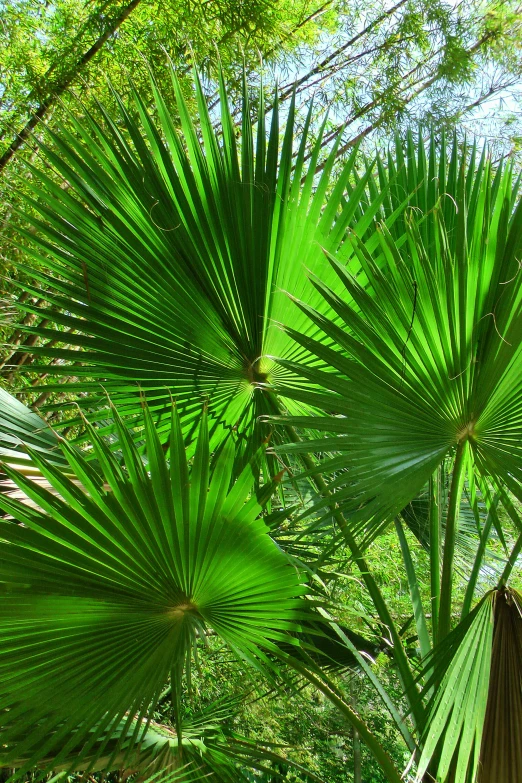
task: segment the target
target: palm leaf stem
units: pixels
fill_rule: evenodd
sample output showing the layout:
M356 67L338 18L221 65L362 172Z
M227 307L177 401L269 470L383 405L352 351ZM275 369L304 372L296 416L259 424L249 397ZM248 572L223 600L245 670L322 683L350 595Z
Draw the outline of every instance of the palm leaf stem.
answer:
M182 738L182 731L183 731L181 715L181 701L182 679L183 671L185 663L185 655L180 658L178 656L172 665L170 679L171 683L171 704L174 717L174 723L177 736ZM179 742L177 751L179 758L179 762L182 763L183 757L182 742Z
M419 585L411 553L406 536L399 518L395 518L395 526L398 537L408 581L418 638L422 656L424 658L431 652L431 645L427 625L425 613L423 608L420 594Z
M441 535L441 509L440 484L441 478L440 466L430 479L429 484L429 513L430 535L430 571L431 593L432 635L433 643L436 644L438 633L439 612L440 600L440 557Z
M366 724L338 693L335 685L322 671L320 678L312 672L301 662L291 656L285 657L286 663L318 689L342 714L359 734L361 739L366 745L375 758L385 775L388 783L401 783L402 779L392 760L379 741L369 729Z
M519 556L522 550L522 521L508 494L501 484L497 488L504 510L506 511L519 535L512 549L503 572L499 581L499 585L506 585L509 579L513 568L516 564Z
M462 490L462 480L465 461L467 438L465 437L458 441L448 502L441 581L439 618L438 629L438 641L444 639L450 631L451 625L451 609L452 595L453 565L458 518L458 512Z
M488 513L480 538L471 573L469 577L461 612L461 620L471 611L471 606L483 560L496 512L496 506L498 503L498 497L494 497L492 506L488 509Z
M317 467L310 455L305 453L300 455L303 466L311 473L310 477L318 493L325 498L332 497L332 502L329 506L343 536L351 552L353 559L359 570L381 622L389 631L393 645L393 653L403 688L404 692L409 693L415 689L415 681L400 636L380 590L374 578L359 546L342 512L336 506L335 501L322 475L316 472ZM300 438L294 427L288 424L284 424L285 431L292 442L299 442ZM412 716L416 725L420 725L422 721L422 715L418 703L412 706Z
M510 577L512 571L518 560L519 556L522 551L522 532L518 537L513 547L503 572L499 581L500 585L505 585L508 581Z
M375 689L392 718L397 728L401 734L409 750L413 753L417 753L417 746L406 724L404 715L402 716L384 688L381 681L372 668L365 655L361 653L339 625L332 621L325 611L319 608L319 613L329 620L331 626L346 646L353 654L359 665Z

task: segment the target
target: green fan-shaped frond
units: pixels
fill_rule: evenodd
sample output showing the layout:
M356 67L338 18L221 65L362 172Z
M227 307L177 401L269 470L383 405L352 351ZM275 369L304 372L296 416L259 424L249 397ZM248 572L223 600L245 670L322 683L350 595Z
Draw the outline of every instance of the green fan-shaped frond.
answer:
M103 125L83 110L82 120L71 117L74 134L62 129L50 133L41 154L68 186L65 190L43 170L32 170L30 207L41 217L28 217L35 229L29 234L34 262L27 276L35 284L19 283L26 291L45 290L46 308L35 308L54 327L30 326L26 330L46 341L33 349L52 363L31 366L52 375L74 375L79 381L68 385L68 391L89 392L77 400L91 419L95 408L106 404L102 386L118 403L122 414L139 417L139 394L144 394L162 429L168 431L170 392L176 398L185 431L198 419L204 398L209 400L209 418L229 429L252 430L257 414L273 412L273 397L258 386L286 373L265 356L273 354L294 358L305 354L276 326L287 314L285 291L311 300L320 309L324 301L309 284L304 270L311 269L334 286L336 278L323 255L323 247L342 256L353 252L346 240L346 227L365 234L383 198L377 194L359 215L360 200L372 171L369 165L346 204L340 204L348 180L354 176L355 152L347 161L335 185L330 183L335 154L334 147L319 178L314 176L323 137L322 130L307 157L311 108L294 158L295 106L291 104L280 144L280 120L277 100L271 112L270 128L266 127L263 91L259 92L257 129L253 128L246 83L244 87L241 132L234 126L223 81L220 85L220 131L215 131L198 78L194 83L200 117L193 121L173 73L174 103L154 86L155 104L151 113L135 92L131 111L119 102L119 116L112 117L100 106ZM295 310L295 327L310 333L310 322ZM36 310L26 301L21 308Z
M427 253L419 226L411 222L407 242L400 247L385 227L379 231L379 247L373 256L354 238L354 246L364 274L356 277L332 258L332 262L346 291L341 296L316 278L314 285L343 322L342 326L301 301L300 308L323 334L318 340L289 328L289 335L324 364L324 369L280 360L283 367L304 376L321 391L281 388L281 393L291 395L298 401L336 415L292 418L293 425L324 431L326 436L308 443L285 446L287 452L301 450L338 454L321 460L320 470L334 474L330 489L336 491L336 501L343 506L357 532L372 537L384 521L393 517L417 495L438 465L456 451L459 482L467 469L506 483L519 497L522 493L522 317L522 278L519 261L522 249L522 205L512 210L512 182L509 170L502 177L482 176L473 225L468 224L464 180L461 184L456 238L450 241L442 215L434 215L437 242Z
M74 481L31 449L30 456L54 490L53 494L10 467L4 469L36 506L32 508L19 501L0 497L0 507L14 519L0 523L0 625L2 640L0 651L0 727L6 763L22 755L31 764L54 753L57 763L82 741L85 753L103 736L109 737L120 721L126 722L122 735L137 739L150 705L154 704L169 675L174 684L195 637L207 624L247 660L266 660L266 653L299 627L304 587L294 566L270 538L255 497L249 499L253 472L248 468L231 484L235 448L227 441L210 472L207 422L204 415L192 466L188 467L179 420L174 407L171 416L171 430L167 458L147 407L143 419L147 467L115 410L112 414L119 437L120 462L92 427L90 433L98 468L64 441L61 446Z

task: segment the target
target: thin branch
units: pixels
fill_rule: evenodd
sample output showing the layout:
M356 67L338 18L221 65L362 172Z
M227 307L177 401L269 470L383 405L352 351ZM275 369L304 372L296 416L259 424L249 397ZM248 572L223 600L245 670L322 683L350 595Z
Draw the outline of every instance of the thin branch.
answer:
M54 89L53 93L44 100L31 116L26 124L0 158L0 173L31 134L35 127L45 118L60 96L67 90L79 73L93 58L102 48L106 42L122 24L142 0L131 0L121 11L119 15L112 22L107 29L82 56L64 79Z
M368 103L350 118L341 123L322 140L321 147L325 147L334 139L337 134L370 111L380 103L380 97ZM381 116L344 144L339 147L336 153L337 159L355 145L383 122L385 117ZM437 68L437 70L434 75L422 83L417 83L418 86L403 100L404 104L408 105L419 95L430 87L442 77ZM492 37L493 33L487 33L478 40L473 46L466 50L466 55L471 56L487 42ZM324 161L317 166L315 173L322 171L327 162ZM407 78L422 66L421 64L413 69L403 78ZM399 95L406 90L407 86L399 91ZM431 55L424 64L436 55ZM310 152L305 158L306 161L311 155Z
M392 8L382 14L344 44L335 50L299 79L286 87L283 88L280 97L281 102L292 95L293 91L316 75L320 73L333 61L341 54L356 43L362 38L371 32L387 18L391 16L408 1L406 0L399 0Z

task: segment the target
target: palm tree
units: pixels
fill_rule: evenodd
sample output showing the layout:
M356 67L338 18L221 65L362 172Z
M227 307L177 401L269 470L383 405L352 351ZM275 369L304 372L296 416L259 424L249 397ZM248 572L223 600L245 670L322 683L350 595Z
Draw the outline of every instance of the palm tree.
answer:
M167 461L149 411L145 407L143 424L146 442L147 467L115 410L113 414L123 461L119 462L96 431L88 427L96 464L63 440L61 445L70 475L30 448L30 456L54 492L5 464L3 469L33 503L0 495L0 506L9 518L2 520L0 578L9 596L2 601L0 615L3 643L0 655L3 686L1 701L2 765L13 766L23 758L22 772L50 757L56 769L77 749L76 769L96 743L98 757L118 730L120 744L130 736L129 754L149 729L149 716L169 678L179 737L182 733L179 704L181 672L194 641L208 625L245 659L262 668L271 666L266 651L278 651L277 643L288 639L288 631L299 631L299 618L307 616L301 595L306 590L297 570L270 538L255 495L250 497L253 478L249 465L231 486L234 450L229 440L210 470L207 419L203 414L193 464L188 467L178 415L173 407Z
M292 103L279 154L279 114L276 102L268 134L261 90L255 136L245 84L239 144L221 82L221 133L216 131L196 79L199 124L192 123L175 77L176 118L156 88L153 115L135 94L132 112L121 103L116 121L100 108L104 126L88 114L74 124L76 135L54 131L44 152L55 174L34 170L31 260L20 288L49 302L44 309L24 302L20 306L55 325L23 327L40 339L34 350L45 372L77 378L67 385L89 422L76 446L48 432L7 398L0 401L8 427L0 446L8 447L17 432L42 480L36 483L12 466L21 454L9 452L5 473L21 492L2 495L1 577L14 597L0 609L0 625L11 643L0 651L0 666L8 684L0 701L5 763L24 773L33 765L84 768L108 752L139 755L153 705L171 679L175 736L184 736L179 698L182 667L205 623L268 678L289 668L324 694L355 728L390 782L399 783L402 773L352 706L335 668L357 665L383 702L422 778L463 783L500 774L500 783L519 779L522 764L509 739L520 732L520 597L508 583L522 548L522 526L515 503L521 499L520 261L522 214L511 169L495 173L485 157L436 143L397 142L394 156L357 168L355 152L332 183L333 149L320 176L315 178L322 129L305 166L309 112L300 146L293 158L294 108ZM278 457L297 455L318 492L308 508L280 512L296 524L296 540L318 540L317 529L334 524L334 545L342 540L359 568L402 683L409 719L369 663L364 641L336 622L324 593L318 607L311 586L323 558L296 561L273 542L252 489L258 476L263 450L259 415L271 418ZM408 651L364 552L388 525L394 523L408 579L419 652ZM431 612L423 603L406 524L430 553ZM483 569L493 531L507 548L498 576ZM453 584L459 545L469 583L461 607L456 606ZM517 533L511 547L500 509ZM280 489L288 502L299 479ZM118 654L109 650L115 635L123 641ZM264 500L275 487L265 474ZM466 536L466 516L475 530ZM122 687L122 670L132 687Z
M307 114L298 149L294 158L295 104L291 102L280 148L280 117L276 99L267 130L263 88L257 96L257 132L253 129L248 87L244 85L240 142L228 105L225 85L220 81L220 129L216 131L197 76L194 89L199 109L199 122L192 121L174 72L175 108L153 83L155 106L146 107L136 92L131 109L120 103L120 116L113 118L100 106L103 126L85 111L80 119L72 119L75 135L63 129L50 133L43 153L55 176L35 167L26 217L36 231L30 242L32 262L18 286L29 293L45 291L46 306L26 306L53 326L27 326L27 331L41 338L33 353L47 358L46 374L74 376L67 389L82 394L75 400L91 421L106 418L106 392L130 422L140 418L140 395L144 395L164 435L168 436L171 394L177 401L185 434L197 430L203 400L208 400L211 429L217 443L230 430L251 435L258 415L273 412L280 406L271 394L257 390L260 383L282 372L267 354L297 358L301 350L276 327L289 306L284 292L310 297L319 308L323 299L315 295L303 272L306 267L336 283L323 254L323 247L343 257L353 251L346 241L346 228L365 233L382 201L381 194L369 195L370 165L345 201L346 183L355 176L355 153L347 160L333 185L330 178L337 148L333 147L318 180L315 175L325 125L319 130L308 161L306 153L313 108ZM307 320L295 310L296 327L307 329ZM363 192L368 203L361 209Z
M361 659L352 639L361 647L362 638L347 631L348 650L322 631L313 600L301 597L312 590L297 566L271 539L252 486L255 472L249 464L234 482L234 445L228 438L211 469L206 411L202 417L194 458L187 463L179 415L173 406L167 455L147 406L142 414L146 449L142 455L115 408L112 412L120 459L92 426L87 424L93 455L86 455L64 440L59 443L68 467L58 466L28 446L31 462L48 484L25 475L25 466L2 466L10 481L21 490L21 497L0 493L0 507L7 516L0 524L0 579L10 596L0 606L0 628L5 642L0 652L0 668L5 686L0 702L2 747L0 766L15 768L17 780L35 765L53 772L120 768L161 771L161 780L170 780L169 774L188 774L187 783L212 773L222 781L237 763L256 767L264 761L284 760L268 750L235 736L217 749L182 720L181 680L197 640L210 626L238 656L272 679L286 664L321 690L358 730L394 783L401 778L385 750L306 649L331 667L337 656L343 668ZM164 695L166 684L172 700L173 728L151 726L151 713ZM193 761L192 744L209 746L205 764Z

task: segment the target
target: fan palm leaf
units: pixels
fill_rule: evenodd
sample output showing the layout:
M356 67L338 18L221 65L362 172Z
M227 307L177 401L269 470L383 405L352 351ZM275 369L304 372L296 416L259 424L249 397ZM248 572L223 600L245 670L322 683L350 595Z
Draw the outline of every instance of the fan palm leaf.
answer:
M148 469L115 410L113 414L122 463L93 429L89 429L98 468L65 441L60 446L75 481L30 448L31 458L55 491L55 495L6 465L5 472L36 505L36 509L2 495L0 505L14 520L0 523L0 580L3 597L0 607L2 694L0 698L0 721L5 763L22 756L30 766L53 754L56 764L82 742L85 754L104 736L107 741L121 720L126 724L121 736L137 740L147 715L169 676L175 692L183 663L196 636L207 623L242 656L251 661L268 661L265 654L287 638L287 631L298 631L305 589L294 566L270 538L255 497L250 498L252 471L248 468L231 484L235 448L227 442L210 473L207 421L203 415L192 468L188 467L178 415L173 407L167 460L147 407L142 414Z
M461 165L455 185L454 224L449 227L442 208L408 221L407 236L398 238L384 226L379 230L378 244L371 253L355 235L352 241L361 269L351 270L330 255L331 262L346 290L342 296L316 277L312 282L337 314L337 322L302 301L296 303L320 331L314 338L288 327L286 332L317 359L316 365L280 360L283 368L309 380L310 388L284 386L277 391L326 414L289 418L293 427L317 430L323 437L278 447L283 453L319 453L321 460L307 472L329 475L328 494L310 507L317 514L330 513L333 504L342 510L348 529L347 542L355 542L357 553L426 489L441 466L449 467L442 573L434 575L440 583L440 607L433 641L438 642L422 673L429 679L419 701L412 689L406 692L419 730L424 728L419 773L467 783L483 771L488 780L497 766L491 737L494 732L506 756L502 781L516 780L518 757L506 748L518 730L519 680L513 696L513 720L499 726L499 705L516 679L515 652L518 630L507 633L501 652L492 657L493 635L510 625L496 607L503 594L490 594L469 614L482 556L478 550L464 618L451 635L453 566L463 488L467 485L473 517L479 515L477 492L492 516L499 497L522 496L522 372L522 281L519 261L522 248L522 205L516 203L517 186L510 170L494 174L488 163L483 164L472 205L468 185L473 176ZM429 650L430 642L412 568L408 569L421 648ZM509 602L510 622L515 623L518 599ZM487 538L478 525L482 549Z
M404 141L398 136L386 155L377 156L376 163L378 178L369 182L374 195L380 190L385 194L376 218L382 222L389 216L395 213L397 218L388 227L396 242L404 242L412 213L416 218L424 247L428 250L437 246L438 232L434 213L441 215L452 248L465 239L460 228L464 225L467 234L473 233L478 222L493 220L498 190L502 186L503 172L502 167L492 173L487 147L478 150L476 142L470 147L466 142L462 143L455 134L450 142L443 130L434 133L420 127L416 138L411 130L407 131ZM514 177L512 187L503 197L509 199L512 209L515 205L520 188L520 176ZM459 208L464 198L467 208L464 213ZM485 185L489 191L489 199L483 199ZM408 210L402 207L407 197ZM349 193L352 186L349 182L347 189Z
M426 252L420 229L411 222L408 240L400 249L384 226L379 232L379 265L355 237L353 243L365 277L356 277L334 259L330 260L345 288L343 297L316 278L312 283L344 323L340 325L303 302L297 303L323 335L315 339L288 327L288 334L323 363L323 368L281 359L282 367L305 377L320 390L282 387L279 393L337 415L291 418L294 427L310 427L328 434L311 442L284 446L285 451L337 452L337 456L321 461L320 470L334 473L331 489L349 516L355 531L370 541L383 523L399 513L419 492L446 456L457 455L453 499L459 498L466 469L504 482L519 495L522 486L521 413L522 289L519 262L522 240L522 205L512 211L512 179L508 170L492 189L492 175L483 177L479 200L484 209L477 208L472 232L466 228L467 201L461 179L458 237L450 240L442 216L435 216L437 249ZM494 193L494 207L485 208Z
M341 256L354 255L345 235L348 226L364 235L383 199L377 193L358 217L361 194L366 190L372 167L368 166L343 204L342 196L355 170L355 152L346 162L335 184L331 184L335 145L319 178L314 177L322 138L322 129L305 164L312 106L308 113L297 153L294 159L295 105L290 106L280 145L280 117L276 100L267 129L262 88L258 94L257 131L252 126L248 90L244 84L240 141L231 116L224 83L220 80L220 132L215 131L199 80L194 79L199 118L193 121L173 73L174 104L153 85L155 103L150 111L135 91L131 109L119 101L119 116L112 117L101 107L102 124L80 107L82 118L71 118L74 134L63 128L50 132L42 150L47 162L67 185L65 189L41 169L32 169L30 208L32 264L25 277L36 282L19 284L24 291L45 291L46 308L24 303L20 307L39 314L56 327L29 326L27 330L43 339L33 352L51 362L30 367L50 374L75 376L67 391L89 393L77 401L92 420L106 401L101 386L117 401L122 414L139 417L139 389L145 396L162 432L168 433L170 393L177 399L185 433L198 423L203 398L209 399L209 419L228 429L251 432L257 415L274 411L273 395L257 390L258 384L285 372L265 356L303 357L303 351L274 325L287 313L286 290L332 312L309 283L303 271L308 267L335 286L336 278L323 255L322 246ZM295 327L310 332L310 322L296 311Z

